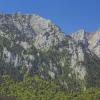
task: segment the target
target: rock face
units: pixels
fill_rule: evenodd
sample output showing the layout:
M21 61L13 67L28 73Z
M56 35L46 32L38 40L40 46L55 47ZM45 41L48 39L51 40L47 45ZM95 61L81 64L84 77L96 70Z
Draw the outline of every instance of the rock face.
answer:
M75 41L80 42L87 48L92 52L95 53L99 58L100 56L100 30L96 30L98 31L91 33L83 31L85 30L81 30L77 32L73 34L72 33L72 38L76 39L75 40Z
M88 42L87 38L88 36L88 32L87 34L84 30L80 30L72 34L72 37L76 42L81 43L85 45L87 48Z
M93 52L99 57L100 57L100 30L99 30L95 32L90 34L88 40L89 45L88 48Z
M37 15L21 14L17 13L15 14L0 14L0 70L1 68L0 73L1 75L8 74L13 78L16 80L19 79L23 79L23 74L28 73L32 76L35 74L41 75L39 76L44 79L49 79L57 81L68 89L76 89L74 90L81 89L86 89L86 87L96 86L100 86L100 82L99 84L100 78L100 72L99 74L100 66L100 31L98 31L94 33L88 33L83 30L76 32L70 36L66 36L60 29L59 27L58 27L49 20L47 20Z

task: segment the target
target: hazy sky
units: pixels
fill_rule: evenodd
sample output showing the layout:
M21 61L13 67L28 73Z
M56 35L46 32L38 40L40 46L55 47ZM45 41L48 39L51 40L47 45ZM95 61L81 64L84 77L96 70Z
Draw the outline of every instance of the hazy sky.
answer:
M5 12L9 13L16 12L29 13L33 13L38 14L43 17L51 20L56 24L61 27L61 28L64 32L68 33L76 31L80 29L85 29L87 31L94 31L100 27L100 0L0 0L0 12Z

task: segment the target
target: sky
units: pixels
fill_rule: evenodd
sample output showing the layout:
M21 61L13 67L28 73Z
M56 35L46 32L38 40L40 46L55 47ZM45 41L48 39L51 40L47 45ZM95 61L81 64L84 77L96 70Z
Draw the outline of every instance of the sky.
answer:
M49 19L54 23L58 25L62 30L64 32L67 34L77 31L81 29L85 29L87 32L91 31L89 32L96 31L99 27L100 29L100 0L0 0L0 12L3 13L16 13L14 12L26 13L37 14L47 19Z

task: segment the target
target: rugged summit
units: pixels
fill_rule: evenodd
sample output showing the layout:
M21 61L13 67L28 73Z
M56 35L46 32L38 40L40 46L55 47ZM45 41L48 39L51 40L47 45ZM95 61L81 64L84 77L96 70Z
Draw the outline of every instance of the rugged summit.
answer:
M87 48L92 52L98 56L99 58L100 56L100 29L95 32L92 32L88 33L90 32L86 32L83 30L81 30L77 32L72 34L72 38L76 39L75 40L75 41L80 42Z
M100 72L99 74L100 66L100 31L99 31L92 33L85 32L84 30L81 30L72 34L71 36L68 36L63 33L59 27L54 24L49 20L47 20L37 15L25 14L21 14L18 13L14 14L0 14L0 74L3 75L8 74L15 80L22 80L25 73L29 73L31 77L32 76L36 75L35 74L39 75L42 79L54 80L56 81L63 86L68 89L71 88L76 90L83 89L85 90L87 87L96 86L100 86Z

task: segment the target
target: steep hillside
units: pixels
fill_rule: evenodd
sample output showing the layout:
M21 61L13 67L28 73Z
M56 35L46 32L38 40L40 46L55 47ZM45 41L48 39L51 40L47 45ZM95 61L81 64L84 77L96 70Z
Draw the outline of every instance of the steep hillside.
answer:
M20 14L16 13L17 14L0 14L0 76L8 75L15 81L22 81L25 74L28 73L32 78L34 75L38 75L44 80L55 81L66 89L69 90L86 90L86 88L91 87L100 86L100 56L100 39L99 34L100 32L92 33L87 33L83 30L80 31L75 33L71 36L66 36L61 30L61 29L50 21L43 18L39 16L35 15L24 14Z

